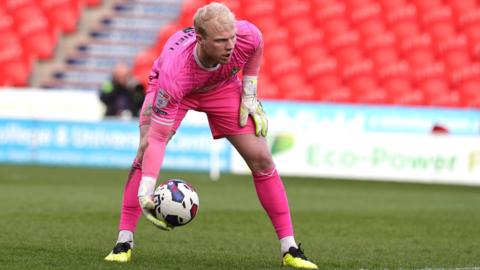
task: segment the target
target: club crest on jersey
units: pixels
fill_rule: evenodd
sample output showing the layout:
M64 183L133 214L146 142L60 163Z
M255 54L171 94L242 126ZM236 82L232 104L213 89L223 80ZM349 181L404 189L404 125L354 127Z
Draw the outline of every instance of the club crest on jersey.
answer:
M239 72L240 71L240 67L233 67L231 72L231 76L233 76Z
M159 72L156 70L151 70L149 75L149 79L150 81L156 79L158 79L159 75Z
M165 108L170 100L170 96L162 89L159 89L156 97L155 104L153 107L153 111L157 113L162 113L161 109Z

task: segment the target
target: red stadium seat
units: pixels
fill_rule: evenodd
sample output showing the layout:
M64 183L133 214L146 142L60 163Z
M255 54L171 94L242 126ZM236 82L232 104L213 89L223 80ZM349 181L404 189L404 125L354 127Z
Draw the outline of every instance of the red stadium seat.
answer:
M290 57L289 57L273 59L266 60L265 65L265 69L273 79L277 79L281 77L289 74L296 73L300 72L301 68L301 61L296 57L292 56Z
M302 65L305 72L308 73L309 69L319 62L325 61L328 55L328 50L324 47L319 44L317 44L306 48L305 50L300 51L299 50L297 54L302 62Z
M434 63L435 59L434 50L431 39L429 35L424 34L422 35L411 36L409 39L400 40L400 49L401 55L409 64L413 69L420 68Z
M389 11L386 16L387 23L389 28L393 31L399 40L404 40L416 35L420 32L417 20L417 15L416 8L411 5L406 5L401 8Z
M266 48L277 43L281 43L283 44L287 43L290 39L288 31L284 28L280 26L278 22L274 16L269 16L265 17L259 17L253 20L256 25L262 33L264 43ZM276 31L272 31L273 28Z
M406 106L420 106L425 104L425 99L424 94L422 91L418 90L413 90L409 91L396 93L391 93L389 97L388 97L391 103L392 104Z
M382 7L382 9L388 13L389 12L403 8L406 4L407 6L407 1L405 0L378 0L378 1Z
M310 101L315 99L315 89L311 86L306 83L303 76L299 73L295 73L293 74L288 74L279 78L276 84L280 92L282 97L289 100L295 100Z
M351 11L356 9L365 7L374 4L374 0L344 0L349 10Z
M273 1L267 1L245 0L240 0L240 4L243 8L243 12L246 18L250 20L254 20L259 18L271 16L276 13L275 4Z
M193 24L193 17L198 8L199 8L207 3L207 1L205 0L185 0L182 4L181 14L180 15L178 21L181 27L185 27L192 26Z
M385 104L389 103L388 95L386 91L382 88L375 88L377 89L372 89L368 91L364 91L356 93L353 93L353 95L352 99L355 103L366 104Z
M472 56L473 54L473 59L475 59L480 60L480 42L477 44L471 44L470 49Z
M266 17L260 17L255 19L254 22L255 24L259 29L262 33L264 35L270 32L272 32L272 29L276 29L281 27L280 26L277 20L274 16L270 16Z
M323 36L322 32L318 31L315 31L311 32L307 32L295 35L295 38L289 40L292 48L294 52L298 54L302 54L304 51L308 50L313 47L321 47L323 48L321 44L325 43L324 42Z
M408 64L402 61L384 67L378 71L378 77L380 81L381 86L385 88L389 94L395 94L412 90L411 76Z
M448 70L452 72L469 65L471 61L469 60L471 59L470 54L468 50L467 41L464 35L453 37L445 40L439 44L438 48L440 56L442 60L445 64Z
M472 10L466 12L460 16L459 15L458 23L462 33L464 33L467 37L470 43L475 44L480 44L480 6L479 8Z
M240 1L236 0L219 0L215 2L219 2L222 3L228 6L230 10L234 13L236 18L239 19L244 19L245 15L243 13L243 8L241 5Z
M432 10L439 9L442 5L442 0L414 0L412 1L416 7L419 11L421 13L427 12Z
M50 59L53 55L55 45L57 41L57 30L50 28L47 20L44 16L39 7L37 7L32 5L30 6L23 7L13 11L12 16L14 19L17 31L26 50L33 52L39 59Z
M277 86L273 83L271 81L267 74L261 73L258 80L258 87L259 91L258 92L260 98L263 99L281 99L280 93Z
M338 0L309 0L312 6L312 7L313 10L317 10L325 7L337 4L340 1Z
M332 58L327 58L326 55L323 59L309 65L309 68L305 71L308 82L310 84L318 91L323 91L335 89L341 87L342 82L339 76L336 60Z
M385 25L383 19L381 15L381 8L379 4L373 4L369 5L366 5L351 11L351 18L352 26L357 30L358 30L362 37L366 38L377 35L380 33L385 31Z
M102 0L82 0L89 6L93 6L91 7L99 5L102 3Z
M461 94L466 98L479 98L480 96L480 90L479 92L480 86L480 77L476 78L472 78L472 79L461 82L458 89Z
M314 15L316 23L324 32L327 37L330 38L340 34L349 29L348 21L347 17L345 4L338 2L331 2L331 4L321 6L314 11Z
M446 39L454 36L456 31L453 21L451 9L446 6L440 6L434 9L430 10L421 15L421 20L423 26L436 42L439 42ZM427 0L423 2L428 2Z
M366 54L373 62L376 67L380 68L386 65L391 64L398 61L398 54L396 48L396 39L394 34L390 33L381 33L365 40L364 45Z
M427 101L427 104L432 106L447 107L457 107L461 106L461 97L458 91L451 91L444 94L433 97Z
M136 56L133 64L132 71L132 75L140 82L146 87L147 87L148 83L148 74L149 74L153 64L155 60L159 55L156 50L157 49L152 49L143 51Z
M49 20L51 24L59 28L66 33L72 33L76 31L77 24L80 14L80 6L77 1L69 0L41 0L40 4L44 12Z
M14 27L13 19L11 17L0 5L0 31L5 31L9 30L13 31Z
M276 2L277 6L277 10L276 14L279 21L282 25L286 25L297 19L301 18L310 19L311 5L309 1L301 0L277 0Z
M15 12L15 11L25 7L38 6L36 2L37 1L25 0L4 0L0 2L0 5L9 13Z
M428 100L433 98L437 95L442 95L450 91L449 81L448 79L446 70L443 63L437 62L437 63L430 65L424 67L416 70L414 74L414 82L417 88L423 91L425 98Z
M318 44L323 44L323 34L321 30L316 29L312 22L309 18L298 18L285 25L289 33L289 37L285 37L288 41L295 52L300 52Z
M373 66L372 62L368 60L362 60L345 67L342 73L343 80L347 86L351 89L354 96L363 95L368 92L373 92L379 89L376 78L374 75Z
M353 102L351 90L345 87L338 87L338 88L316 89L316 92L315 99L319 101L326 102L345 103L349 103Z
M4 33L0 33L0 40L3 40L0 44L0 85L19 86L26 86L28 82L28 78L30 73L30 64L31 64L29 59L25 59L25 55L20 44L20 42L14 33L2 32Z
M312 21L307 17L299 17L289 20L288 22L282 23L280 24L282 25L288 30L291 35L296 37L297 35L307 33L311 33L316 31L315 27Z
M478 10L480 7L480 2L479 2L475 0L460 0L462 1L456 0L445 0L446 3L451 7L453 11L457 16L461 16L463 14L470 12L474 10Z
M458 70L458 71L453 73L452 78L453 85L458 89L463 96L478 96L480 92L480 63L475 63L463 68Z
M350 27L347 20L345 19L336 18L336 19L329 20L322 24L320 26L323 31L327 37L329 39L334 38L339 35L340 35L345 32L349 31Z
M349 31L341 34L329 40L329 45L332 54L337 60L341 66L344 66L362 59L363 53L359 44L359 37L357 33L353 31Z
M275 61L280 58L286 58L293 57L290 46L287 44L280 43L276 43L269 47L269 49L264 51L264 56L267 60L271 61L269 60Z
M264 47L267 48L273 47L278 45L279 44L288 44L289 38L290 37L288 33L288 31L283 28L279 28L275 31L265 31L263 34Z

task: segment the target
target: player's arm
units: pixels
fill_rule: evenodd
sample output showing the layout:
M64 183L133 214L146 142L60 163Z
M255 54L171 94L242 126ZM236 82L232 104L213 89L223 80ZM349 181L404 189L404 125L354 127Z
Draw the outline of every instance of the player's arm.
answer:
M248 116L251 115L254 121L256 130L254 134L258 135L266 136L268 129L268 120L261 104L257 98L257 81L263 50L263 41L261 40L261 36L258 31L259 37L259 44L254 53L249 59L245 65L243 71L243 91L240 110L240 126L244 127L247 123Z
M139 188L138 195L139 202L145 217L157 227L164 230L170 230L174 228L164 221L156 218L153 214L154 208L153 195L157 178L164 158L166 146L170 136L175 117L174 113L177 109L170 100L170 96L165 91L157 87L157 91L153 100L150 121L150 126L146 136L146 147L143 155L142 170L142 177ZM168 110L170 114L165 113L165 110Z

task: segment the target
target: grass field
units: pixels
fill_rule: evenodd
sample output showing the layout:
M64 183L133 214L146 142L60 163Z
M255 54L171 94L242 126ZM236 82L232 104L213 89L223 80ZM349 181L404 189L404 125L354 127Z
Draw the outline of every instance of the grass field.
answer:
M196 187L200 196L200 208L198 217L190 224L170 232L159 231L142 218L135 236L134 260L129 264L105 263L102 258L112 249L116 237L121 194L127 170L111 169L90 169L0 165L0 269L260 269L280 269L279 247L273 230L256 197L250 177L224 175L219 182L211 182L206 174L169 172L162 173L162 178L176 177L186 179ZM307 255L323 269L447 269L480 267L480 188L471 187L307 179L301 178L284 178L290 202L297 240L302 242Z

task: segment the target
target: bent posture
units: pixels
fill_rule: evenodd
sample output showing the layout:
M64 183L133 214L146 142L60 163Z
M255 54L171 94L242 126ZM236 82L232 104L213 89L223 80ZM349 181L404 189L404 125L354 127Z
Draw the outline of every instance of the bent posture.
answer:
M159 58L155 61L149 76L149 87L142 110L140 124L141 142L125 188L120 221L118 240L113 250L105 259L111 261L130 261L133 244L133 235L141 213L158 228L171 231L171 226L153 216L153 194L164 156L166 146L170 138L174 134L189 109L206 112L212 134L215 139L226 137L244 159L250 168L258 197L272 223L280 243L283 265L299 268L317 269L316 265L307 259L295 241L287 198L281 179L276 169L265 138L267 131L267 123L266 116L260 103L257 99L257 79L263 48L262 36L257 27L246 21L236 21L232 12L224 4L212 3L199 9L194 16L194 28L189 28L176 32L167 42ZM242 82L236 74L243 69L244 78Z

